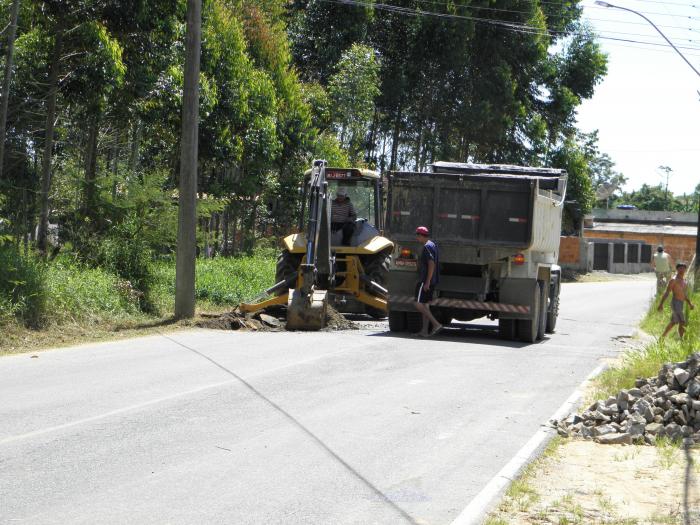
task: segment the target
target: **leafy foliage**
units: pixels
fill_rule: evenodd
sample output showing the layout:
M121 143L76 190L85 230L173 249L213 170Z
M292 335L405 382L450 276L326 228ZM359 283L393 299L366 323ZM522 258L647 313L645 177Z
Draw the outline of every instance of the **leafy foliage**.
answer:
M45 277L45 268L42 262L38 261L33 255L23 256L17 247L9 243L0 243L0 286L0 322L7 321L14 317L29 327L38 327L42 325L45 316L47 295Z
M260 241L293 230L299 205L298 187L313 158L324 158L337 167L354 164L385 169L420 169L437 160L504 162L566 167L570 173L570 194L582 211L590 207L596 186L618 177L609 158L597 151L595 137L580 136L575 129L575 109L590 96L605 72L606 61L591 31L580 22L581 9L574 1L506 0L461 0L427 5L423 0L388 0L388 5L361 1L347 4L317 0L206 0L203 7L200 104L197 243L202 257L251 255ZM162 304L157 257L169 257L175 249L186 5L185 0L23 0L21 9L10 98L3 177L0 181L0 235L31 252L43 204L47 203L53 251L48 249L49 258L59 255L63 289L80 285L74 278L72 260L87 273L107 271L97 289L116 291L121 306L84 301L98 310L155 310ZM8 287L0 293L3 311L39 322L43 295ZM244 285L235 281L255 267L231 265L231 290L223 291L211 282L201 287L199 299L227 303ZM47 271L40 261L17 254L28 276ZM0 19L7 19L10 2L0 1ZM43 151L55 121L53 149ZM55 119L48 117L55 92ZM525 32L512 30L520 24L533 29ZM49 170L42 187L42 166ZM7 42L1 37L0 58ZM386 5L410 11L385 10Z

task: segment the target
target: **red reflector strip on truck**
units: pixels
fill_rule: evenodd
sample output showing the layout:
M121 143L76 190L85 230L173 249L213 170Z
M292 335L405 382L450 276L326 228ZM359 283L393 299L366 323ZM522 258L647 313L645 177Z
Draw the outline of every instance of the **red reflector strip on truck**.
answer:
M509 313L527 314L531 311L529 306L490 302L477 301L447 298L437 298L427 304L430 305L474 310L491 311ZM390 303L394 303L411 304L415 302L415 298L411 296L400 295L400 296L393 295L389 299Z
M528 219L524 218L510 217L509 220L509 222L518 223L526 223Z
M410 216L411 212L409 211L393 211L392 214L394 216Z
M461 219L468 220L479 220L480 218L480 216L474 215L461 215Z
M455 219L457 218L457 214L444 213L437 216L440 218L444 218Z

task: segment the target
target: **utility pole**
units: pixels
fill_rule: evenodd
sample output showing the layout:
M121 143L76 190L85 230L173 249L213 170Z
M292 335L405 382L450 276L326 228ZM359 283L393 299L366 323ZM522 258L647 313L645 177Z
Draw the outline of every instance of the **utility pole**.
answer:
M2 90L2 104L0 108L0 181L3 177L4 157L4 150L6 134L6 127L9 97L10 87L12 76L14 49L19 14L20 0L13 0L11 11L11 16L10 25L8 29L8 38L4 76Z
M668 166L661 165L657 168L665 173L666 179L665 188L665 192L666 210L670 210L669 189L669 181L670 175L673 170Z
M193 318L195 311L196 224L196 206L198 150L199 84L201 37L201 0L187 0L187 22L185 67L182 119L180 170L178 235L176 265L175 316L178 319Z

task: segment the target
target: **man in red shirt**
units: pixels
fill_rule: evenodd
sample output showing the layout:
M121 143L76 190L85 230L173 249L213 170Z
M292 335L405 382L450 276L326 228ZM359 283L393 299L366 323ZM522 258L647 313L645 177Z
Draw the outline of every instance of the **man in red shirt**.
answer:
M415 305L416 310L421 313L423 322L420 335L424 337L434 336L444 328L435 318L430 311L429 304L433 298L434 287L439 283L439 253L437 245L429 238L429 231L427 227L423 226L419 226L416 230L416 239L424 246L419 259L419 271L420 279L416 286L415 297L416 300ZM432 324L433 330L429 331L429 324Z

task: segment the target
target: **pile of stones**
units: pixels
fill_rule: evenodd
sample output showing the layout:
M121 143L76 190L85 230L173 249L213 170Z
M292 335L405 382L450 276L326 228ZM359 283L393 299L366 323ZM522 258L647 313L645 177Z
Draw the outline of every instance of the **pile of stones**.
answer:
M564 420L554 422L558 433L565 437L580 437L606 444L627 444L638 443L655 444L657 439L662 437L681 442L688 447L700 442L700 376L700 353L695 353L683 362L663 365L656 378L636 379L635 388L620 391L617 395L595 402L579 415L573 414Z

